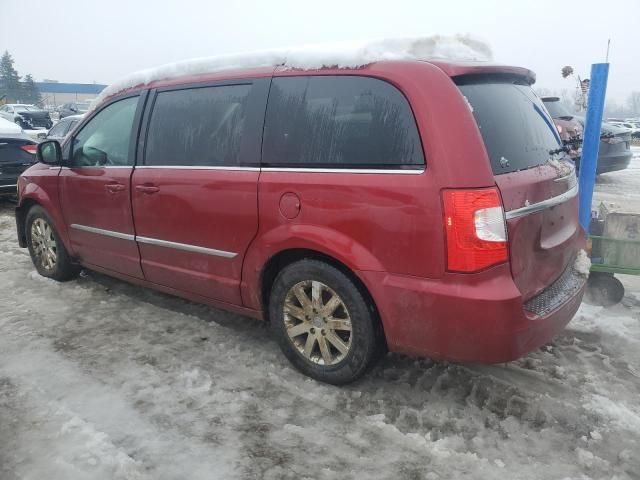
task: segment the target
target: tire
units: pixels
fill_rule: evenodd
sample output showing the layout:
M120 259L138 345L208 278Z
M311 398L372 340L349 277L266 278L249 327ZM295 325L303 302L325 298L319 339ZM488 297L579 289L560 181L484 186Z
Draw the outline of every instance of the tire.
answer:
M597 272L592 272L589 277L587 286L586 297L587 302L594 305L605 306L612 306L618 303L623 299L625 291L621 282L612 274Z
M306 375L319 381L336 385L350 383L362 376L384 350L384 340L374 309L367 301L356 285L341 271L321 261L310 259L305 259L288 265L277 275L271 290L269 306L269 316L271 327L283 353L296 368Z
M27 213L25 221L25 229L28 249L34 266L40 275L59 281L67 281L76 277L80 272L80 267L73 262L58 234L50 217L41 206L33 206Z

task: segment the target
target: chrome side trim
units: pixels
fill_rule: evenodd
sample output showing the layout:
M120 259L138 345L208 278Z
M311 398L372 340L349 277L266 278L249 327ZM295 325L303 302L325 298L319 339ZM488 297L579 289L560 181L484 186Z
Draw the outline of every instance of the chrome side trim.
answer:
M8 188L10 187L17 188L17 184L9 184L7 185L0 185L0 188Z
M229 171L253 171L257 172L261 170L259 167L230 166L193 166L183 165L177 166L155 165L136 165L135 169L160 169L183 170L206 170Z
M507 220L517 218L541 211L548 208L561 204L574 197L578 194L579 188L577 182L571 189L559 195L534 204L529 205L506 212L505 215Z
M312 173L332 173L355 174L394 174L419 175L425 172L425 168L417 169L366 169L346 168L342 169L324 168L301 168L267 167L262 169L262 171L269 172L289 172Z
M139 236L135 236L135 240L138 242L158 246L199 253L227 258L234 258L237 254L237 253L202 247L193 245L174 242Z
M60 166L50 167L50 169L55 169L60 168L68 170L69 169L99 169L97 168L104 169L129 169L129 170L133 168L134 167L129 165L127 166L118 166L114 165L106 166L100 166L93 165L89 166L71 166L73 167L65 166Z
M214 249L193 245L180 243L128 234L93 227L77 224L71 224L71 228L83 231L115 238L158 246L199 253L227 258L233 258L237 256L237 253Z
M125 240L134 241L136 236L130 234L126 234L114 231L106 230L94 227L87 226L78 224L71 224L71 228L83 231L121 239Z

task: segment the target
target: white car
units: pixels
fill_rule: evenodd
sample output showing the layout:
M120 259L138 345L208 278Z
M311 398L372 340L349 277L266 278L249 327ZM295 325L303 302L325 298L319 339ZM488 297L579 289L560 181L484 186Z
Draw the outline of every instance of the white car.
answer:
M637 137L635 136L640 136L640 124L633 122L624 122L617 121L613 122L607 122L609 123L616 126L621 128L625 128L631 130L632 136Z

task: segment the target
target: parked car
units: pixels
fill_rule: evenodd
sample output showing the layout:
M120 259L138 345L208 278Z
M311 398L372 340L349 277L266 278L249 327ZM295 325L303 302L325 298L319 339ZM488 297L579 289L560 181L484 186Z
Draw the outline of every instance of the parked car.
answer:
M625 129L629 131L631 136L634 138L640 138L640 127L636 124L632 122L622 121L617 122L611 122L610 124L619 128Z
M46 139L56 140L62 142L67 134L73 131L75 127L82 119L84 115L72 115L68 116L61 120L52 127L47 134Z
M53 124L48 112L33 105L21 104L7 104L0 107L0 117L15 123L25 130L49 129Z
M36 161L36 143L24 134L21 128L15 124L3 118L0 118L0 197L15 196L17 192L17 179L19 175Z
M611 124L603 122L601 126L601 133L596 173L599 174L622 170L628 167L633 155L631 148L631 134L629 130L625 128L621 128ZM585 122L585 117L579 116L574 117L584 128ZM579 160L576 165L579 169Z
M159 290L269 321L284 354L302 373L337 385L357 379L385 350L457 361L502 362L516 359L550 341L569 322L581 303L586 276L573 266L586 240L578 221L577 183L573 164L565 154L553 122L531 88L535 75L527 69L478 63L441 61L380 61L357 67L310 69L270 68L218 71L131 86L104 99L62 143L47 140L38 146L40 163L22 174L16 218L20 246L28 248L39 274L61 281L73 278L84 267Z
M542 101L552 117L558 131L563 142L568 149L569 156L575 161L579 161L582 150L582 143L583 127L560 101L559 97L543 97Z
M88 110L90 106L88 102L75 102L64 104L58 108L59 119L62 119L68 116L81 114L85 114Z

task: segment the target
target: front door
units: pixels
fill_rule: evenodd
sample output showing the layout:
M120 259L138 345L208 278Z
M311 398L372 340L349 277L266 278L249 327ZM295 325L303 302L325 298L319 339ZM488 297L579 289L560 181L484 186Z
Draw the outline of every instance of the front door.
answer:
M144 150L144 164L136 167L132 180L134 217L143 270L146 280L182 291L235 304L241 304L240 293L241 272L244 255L258 228L257 188L258 184L260 145L268 84L268 78L258 80L184 88L161 89L157 92L150 112Z
M139 117L143 102L142 96L137 95L115 101L103 108L71 138L69 157L67 167L62 168L60 175L60 195L63 213L68 229L73 254L86 266L96 266L133 277L143 278L132 218L130 184L134 161Z

